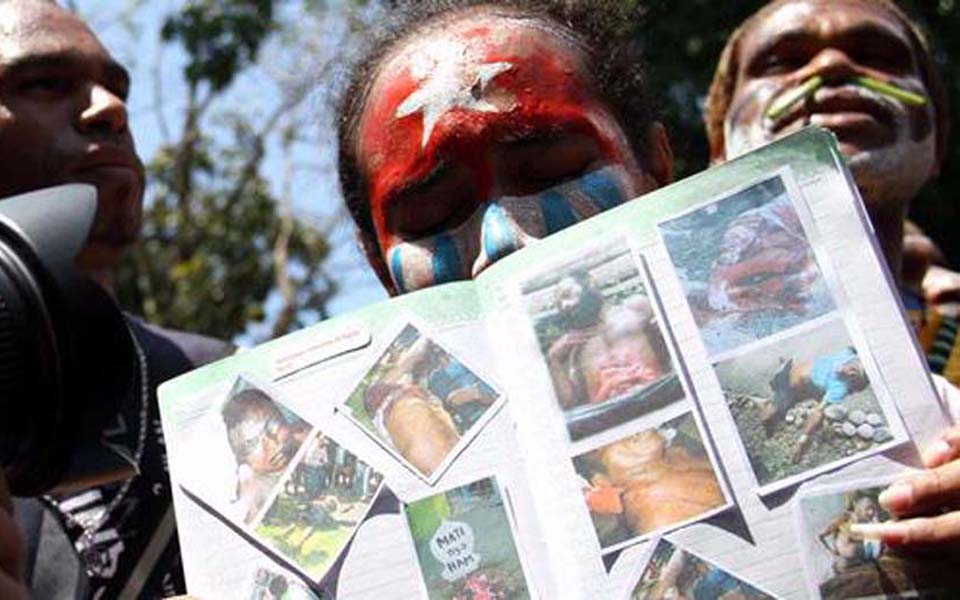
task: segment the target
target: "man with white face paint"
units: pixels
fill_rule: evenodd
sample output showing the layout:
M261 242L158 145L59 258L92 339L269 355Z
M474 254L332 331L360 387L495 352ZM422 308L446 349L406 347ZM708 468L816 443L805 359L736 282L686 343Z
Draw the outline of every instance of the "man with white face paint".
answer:
M713 163L721 163L807 125L817 124L834 132L847 158L892 273L898 276L902 272L905 220L909 204L928 180L937 175L946 149L948 125L944 88L923 38L902 11L890 0L775 0L749 18L730 38L720 60L707 101L706 123ZM893 523L853 525L856 534L895 546L960 546L960 512L954 509L960 496L960 426L946 431L922 456L928 470L909 480L896 483L879 497L885 507L902 520ZM959 417L960 410L956 389L940 378L937 385Z

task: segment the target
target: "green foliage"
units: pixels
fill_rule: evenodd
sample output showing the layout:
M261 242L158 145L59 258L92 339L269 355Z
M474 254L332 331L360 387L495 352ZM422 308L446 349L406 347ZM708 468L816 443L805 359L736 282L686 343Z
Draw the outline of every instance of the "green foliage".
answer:
M207 82L217 91L224 89L232 80L238 71L255 60L260 46L273 24L274 0L202 0L190 4L179 13L169 16L164 23L161 32L162 41L181 43L189 55L189 62L185 69L185 77L193 84Z
M299 24L279 23L275 18L282 0L189 0L181 10L165 18L161 33L164 43L180 46L185 54L182 92L186 95L179 136L166 142L147 163L148 181L142 241L125 259L115 274L115 287L119 301L127 309L159 325L202 333L229 340L247 331L250 323L270 320L261 337L273 337L326 317L326 303L338 288L322 269L330 253L326 228L294 214L289 187L272 182L264 162L269 152L280 154L292 165L292 146L298 142L301 123L297 109L315 83L315 74L302 73L302 80L275 86L278 97L270 115L257 115L246 106L231 106L226 100L232 84L256 66L261 48L275 35ZM280 298L280 308L268 315L265 305L270 298Z
M737 2L717 2L713 0L646 0L647 14L637 26L637 39L644 47L651 80L665 98L661 107L674 149L678 179L707 168L709 156L702 118L702 105L721 51L728 37L740 23L765 4L766 0L745 0ZM938 64L950 92L953 121L960 124L960 0L900 0L899 4L915 18L932 42ZM952 144L946 163L937 182L928 186L913 207L912 216L942 247L953 264L960 264L960 237L954 235L955 224L960 222L960 168L960 144Z

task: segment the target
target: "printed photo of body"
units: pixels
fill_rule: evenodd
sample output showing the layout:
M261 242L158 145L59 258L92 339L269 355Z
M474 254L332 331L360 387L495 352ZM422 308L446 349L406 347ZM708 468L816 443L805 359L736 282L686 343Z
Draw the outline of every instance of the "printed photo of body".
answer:
M525 282L522 287L524 301L549 371L557 401L564 415L571 439L576 440L626 422L646 412L684 398L684 392L676 373L653 306L654 302L626 243L620 243L579 253L577 258Z
M257 535L295 564L314 581L319 580L336 560L371 506L382 482L382 476L335 441L317 431L296 466L289 472L272 504L254 530Z
M808 330L801 330L768 346L756 347L746 353L716 364L715 369L746 454L760 488L772 491L888 446L899 436L899 423L891 423L892 410L881 404L870 382L862 358L852 343L841 320L832 320Z
M696 421L690 412L656 427L638 432L575 457L574 466L581 483L581 489L602 549L609 551L640 540L650 534L700 518L705 518L728 504L715 465L709 457Z
M345 402L347 415L382 444L395 453L420 476L432 482L496 411L500 400L499 393L446 350L425 336L412 324L406 323Z
M782 176L776 176L683 215L662 223L658 227L709 355L713 356L763 338L823 315L834 309L834 303Z
M531 597L515 542L504 499L496 479L491 477L407 504L405 508L405 515L413 540L427 595L432 600L522 600Z
M700 558L661 538L658 542L639 580L629 596L629 600L771 600L775 598L725 570Z
M890 482L886 480L880 484L861 482L850 485L813 490L800 498L797 505L806 569L811 592L826 600L880 598L960 598L960 579L956 576L960 568L960 556L953 552L904 553L862 533L860 527L892 520L893 516L885 510L879 501L879 496Z

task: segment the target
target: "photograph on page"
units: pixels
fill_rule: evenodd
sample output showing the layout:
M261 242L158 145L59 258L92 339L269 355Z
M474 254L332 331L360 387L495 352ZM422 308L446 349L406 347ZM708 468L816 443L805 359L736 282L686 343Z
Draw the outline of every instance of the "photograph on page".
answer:
M503 401L501 394L486 380L459 358L424 333L424 328L403 318L379 337L389 342L346 399L342 408L348 418L421 478L432 485L456 457L498 411Z
M801 202L796 186L787 184L788 170L771 177L660 223L658 229L697 325L708 354L713 357L819 317L834 310L835 304L795 204Z
M799 545L810 596L824 600L902 598L960 598L960 554L954 551L902 552L877 540L858 535L856 525L882 523L893 518L878 501L879 494L898 478L886 477L801 490L794 506Z
M254 573L249 588L249 592L242 600L323 600L313 592L297 578L283 573L278 570L265 567L258 567Z
M648 559L637 582L631 589L625 600L675 600L679 599L706 600L775 600L776 596L762 590L734 574L662 538L651 543Z
M495 477L490 477L406 504L404 512L413 542L427 596L432 600L488 599L493 600L520 600L531 597L507 508L504 493Z
M706 518L729 506L719 467L707 448L698 421L691 411L657 425L643 429L575 456L573 462L585 503L603 552L610 552L687 523Z
M182 450L187 459L180 462L185 466L179 480L188 491L201 499L215 511L229 520L242 525L251 525L263 510L295 456L307 440L311 427L307 422L277 401L277 393L265 384L257 383L249 376L239 376L223 399L198 421Z
M714 365L724 396L725 402L736 428L739 444L746 457L761 494L770 493L905 441L906 436L896 409L884 394L879 394L874 382L882 386L882 379L871 372L872 361L860 355L843 320L838 317L819 321L745 348L740 352Z
M319 581L338 558L369 510L379 491L383 476L331 438L319 431L315 431L292 469L287 473L269 507L254 528L255 536L284 557L314 581Z
M574 441L602 432L656 409L684 399L685 395L663 332L663 322L656 307L656 301L626 240L622 238L615 242L581 250L573 257L552 265L521 283L522 303L528 314L551 379L557 404L562 411L570 438Z

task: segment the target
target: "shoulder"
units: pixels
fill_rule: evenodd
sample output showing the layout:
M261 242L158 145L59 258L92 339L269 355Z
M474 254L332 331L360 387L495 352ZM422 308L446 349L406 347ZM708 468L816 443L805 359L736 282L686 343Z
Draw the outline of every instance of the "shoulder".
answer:
M167 329L148 324L138 318L130 316L129 320L136 335L151 366L166 375L162 380L225 357L234 352L234 347L226 342L197 334Z

